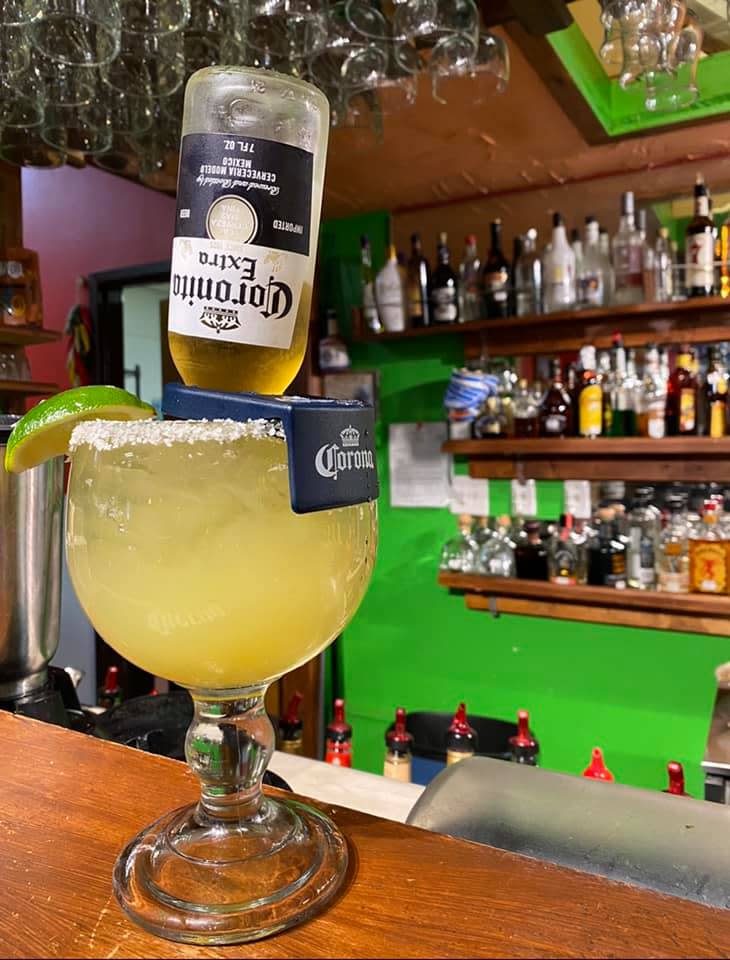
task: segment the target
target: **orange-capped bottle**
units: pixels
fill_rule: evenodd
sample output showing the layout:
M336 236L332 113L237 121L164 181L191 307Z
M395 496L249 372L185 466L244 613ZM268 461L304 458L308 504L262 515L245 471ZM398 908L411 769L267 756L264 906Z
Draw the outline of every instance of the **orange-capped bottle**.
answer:
M326 728L326 750L325 759L327 763L344 767L352 767L352 728L345 718L345 701L339 698L334 701L334 714L333 719Z
M592 758L588 767L583 772L581 776L606 782L615 782L615 777L607 767L605 763L602 751L600 747L594 747L592 753Z

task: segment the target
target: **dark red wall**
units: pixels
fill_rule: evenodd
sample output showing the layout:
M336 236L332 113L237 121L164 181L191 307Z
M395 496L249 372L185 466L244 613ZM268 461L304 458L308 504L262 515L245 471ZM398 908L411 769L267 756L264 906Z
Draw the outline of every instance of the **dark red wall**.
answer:
M66 316L76 297L76 277L98 271L169 259L171 248L175 199L90 167L81 170L68 167L55 170L22 170L23 244L39 253L44 309L44 326L57 330L63 329ZM62 342L34 347L28 351L34 380L57 382L62 389L69 386L65 363L66 343Z

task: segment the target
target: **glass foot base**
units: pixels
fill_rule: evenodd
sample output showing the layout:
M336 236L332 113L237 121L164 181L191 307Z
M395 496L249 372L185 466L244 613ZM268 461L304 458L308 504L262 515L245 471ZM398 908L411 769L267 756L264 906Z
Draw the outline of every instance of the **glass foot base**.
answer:
M257 814L249 819L209 819L197 804L167 814L141 832L122 852L114 868L113 889L125 912L143 928L163 938L194 944L230 944L254 940L285 929L310 917L331 900L344 879L348 858L346 841L337 827L319 811L296 801L265 798Z

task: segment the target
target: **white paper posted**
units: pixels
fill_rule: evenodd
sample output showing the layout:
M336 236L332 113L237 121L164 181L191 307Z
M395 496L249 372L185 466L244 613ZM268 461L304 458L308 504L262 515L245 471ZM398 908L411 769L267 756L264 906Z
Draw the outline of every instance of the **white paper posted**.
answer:
M467 514L477 517L489 516L490 512L489 487L489 481L484 479L476 479L466 475L452 475L451 482L451 496L450 509L452 514Z
M582 480L564 481L564 512L571 513L576 519L588 519L592 516L591 503L591 486L590 481Z
M391 423L389 430L389 470L391 507L445 507L449 505L450 497L449 470L449 457L440 450L447 437L447 426L445 422Z
M511 482L511 490L512 512L513 516L534 517L537 515L537 500L536 483L534 479L530 479L523 481L514 478Z

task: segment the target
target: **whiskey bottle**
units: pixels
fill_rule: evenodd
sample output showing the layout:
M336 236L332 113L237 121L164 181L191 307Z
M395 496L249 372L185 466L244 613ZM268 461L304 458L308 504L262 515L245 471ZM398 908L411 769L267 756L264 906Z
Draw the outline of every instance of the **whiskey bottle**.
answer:
M728 594L728 544L718 526L718 503L714 500L708 499L704 501L700 525L691 532L689 543L689 556L690 590L697 593Z
M437 265L431 277L431 318L434 324L451 324L459 321L458 291L459 284L457 276L449 262L450 258L446 233L441 233L437 250Z
M538 407L533 394L526 379L523 378L519 380L512 399L513 423L515 438L522 438L537 437L539 428Z
M718 347L713 347L711 352L709 368L705 380L704 390L705 420L708 435L712 438L724 438L728 433L728 370L722 350Z
M599 509L599 527L597 537L589 544L588 555L588 584L596 586L606 586L618 589L626 588L626 545L615 533L615 509L608 507Z
M573 409L572 400L562 380L561 367L559 359L552 359L551 364L551 382L541 401L539 413L539 422L540 436L550 438L571 436L573 432Z
M695 360L693 351L687 346L683 345L675 369L669 377L667 385L666 408L666 432L668 436L685 436L694 435L697 431L697 402L698 396L697 381L694 371Z
M685 501L682 495L672 495L666 499L667 519L665 525L660 534L657 553L657 586L660 591L674 593L687 593L689 589L689 563L687 523L685 517Z
M525 537L518 542L515 551L516 578L544 581L549 580L548 559L547 550L540 536L540 523L536 521L529 521L524 524Z
M549 578L552 583L563 585L575 585L585 581L585 563L584 552L574 538L573 533L574 521L571 513L561 515L559 530L551 540L548 559Z
M510 274L509 264L502 250L501 239L502 224L500 219L496 219L490 224L491 245L482 269L482 286L484 294L486 315L489 318L503 318L509 316Z
M596 359L595 348L589 344L581 347L579 356L580 370L577 392L577 406L578 435L584 437L596 437L601 435L603 430L603 394L596 370Z
M709 194L701 174L698 174L694 192L694 216L688 225L685 232L686 270L686 290L689 297L708 296L714 294L714 272L715 244L714 225L709 213Z
M414 327L423 327L430 325L430 309L428 293L430 279L428 262L423 254L420 234L414 233L411 237L411 254L407 264L407 296L408 318L410 325Z

